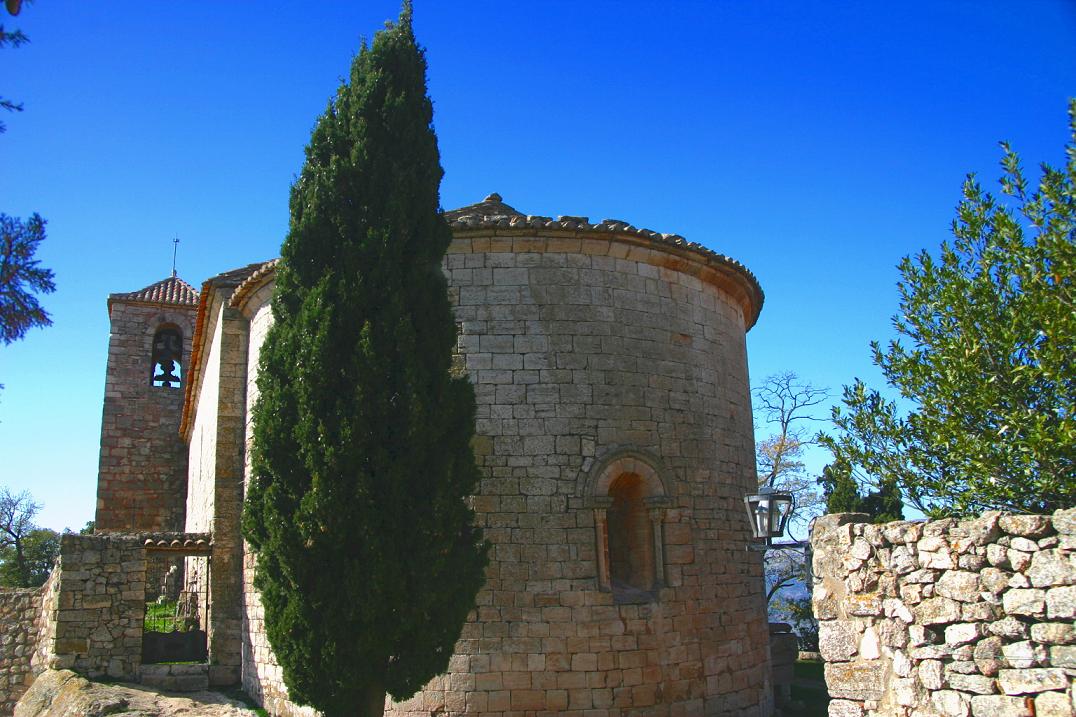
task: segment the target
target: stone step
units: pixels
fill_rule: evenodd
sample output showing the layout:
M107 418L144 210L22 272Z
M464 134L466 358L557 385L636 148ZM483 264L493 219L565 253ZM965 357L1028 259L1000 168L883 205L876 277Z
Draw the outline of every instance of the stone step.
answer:
M144 685L166 691L181 692L192 692L208 690L208 672L209 664L202 664L160 664L142 665L140 669L140 682Z

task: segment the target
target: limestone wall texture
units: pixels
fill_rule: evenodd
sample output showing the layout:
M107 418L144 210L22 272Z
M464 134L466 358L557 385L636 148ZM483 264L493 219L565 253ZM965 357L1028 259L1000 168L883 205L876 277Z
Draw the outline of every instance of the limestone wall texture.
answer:
M1076 714L1076 626L1076 508L1045 516L986 513L976 520L944 520L870 525L863 514L828 515L815 522L812 539L814 576L813 607L820 626L820 645L830 697L830 717L925 717L939 715L958 717L1058 717Z
M32 657L36 648L37 626L40 621L43 588L23 589L6 589L0 589L0 715L12 715L15 704L28 687L33 678L31 666Z
M240 524L245 453L246 379L248 323L228 302L233 285L227 282L220 286L212 279L202 289L205 299L203 311L205 342L199 354L199 380L192 393L195 409L192 413L193 421L187 429L190 445L186 527L189 532L210 532L213 537L212 579L209 584L211 609L207 628L211 663L208 678L211 685L234 685L241 681L243 599Z
M55 626L42 648L47 655L43 669L71 669L85 676L137 680L140 668L145 597L145 553L142 543L136 536L115 534L103 535L64 534L61 538L60 556L57 567L57 593L46 619Z
M475 386L478 405L476 454L483 477L473 504L494 550L476 611L465 626L448 670L407 703L389 705L388 714L400 717L438 713L495 717L556 714L580 717L643 715L770 715L773 709L761 554L744 550L749 538L742 499L754 486L754 455L744 332L755 317L745 315L744 302L701 259L584 232L481 230L457 232L444 265L460 329L459 358ZM252 561L247 557L243 686L277 715L310 715L291 705L261 628L260 604L251 585ZM267 306L272 286L264 281L237 303L251 325L248 360L247 419L255 397L252 374L270 317Z
M178 434L183 398L182 388L154 387L150 382L154 334L163 326L176 326L182 334L182 372L187 372L194 328L193 307L180 306L164 307L114 299L110 304L111 329L106 376L95 522L97 531L174 531L183 529L186 489L187 449Z

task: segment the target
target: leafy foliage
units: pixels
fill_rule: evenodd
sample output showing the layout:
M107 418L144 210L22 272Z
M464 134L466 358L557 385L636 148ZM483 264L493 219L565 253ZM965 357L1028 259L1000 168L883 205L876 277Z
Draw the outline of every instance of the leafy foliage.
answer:
M277 272L272 325L262 349L254 415L253 474L244 513L244 532L257 554L256 584L265 608L266 631L293 699L320 709L326 716L381 713L386 691L397 699L407 698L445 668L484 577L487 547L465 499L477 489L478 472L470 445L476 412L473 389L467 379L449 372L457 332L440 263L452 237L439 212L438 188L442 173L425 84L426 62L413 36L410 5L406 3L398 23L387 27L354 59L350 75L314 128L302 171L291 192L291 223Z
M55 289L53 271L41 267L34 257L38 244L45 239L45 221L35 213L25 223L16 218L0 213L0 341L7 344L22 338L30 328L52 325L50 317L37 300L34 293L52 293Z
M774 608L784 621L789 623L797 637L799 644L799 649L805 651L818 651L819 627L818 622L813 613L810 595L806 596L778 598L774 603Z
M1017 156L1005 143L1000 198L985 193L973 176L967 177L953 226L954 242L943 244L937 257L924 251L899 263L900 310L892 322L900 338L884 348L873 342L874 362L911 408L906 412L858 380L843 391L843 408L833 409L838 435L821 437L837 459L847 464L862 483L897 486L912 504L931 515L975 513L989 508L1043 513L1076 504L1076 307L1076 100L1070 105L1071 138L1064 170L1043 165L1038 191L1030 191Z

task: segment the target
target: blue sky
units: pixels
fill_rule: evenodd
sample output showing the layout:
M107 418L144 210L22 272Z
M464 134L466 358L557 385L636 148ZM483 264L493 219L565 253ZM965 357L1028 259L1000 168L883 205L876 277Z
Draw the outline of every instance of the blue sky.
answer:
M996 186L999 139L1010 140L1031 169L1042 160L1060 165L1067 136L1066 99L1076 94L1076 3L1058 1L865 3L739 2L415 2L415 31L426 48L443 167L442 204L446 209L469 204L496 190L523 213L619 218L657 231L678 233L746 263L768 294L759 324L748 335L752 379L787 369L834 392L857 376L877 383L867 341L889 338L899 258L945 240L964 175L974 170L990 188ZM135 290L170 275L173 235L180 236L178 273L196 286L213 273L276 255L287 225L287 196L312 125L348 67L360 41L399 13L395 2L84 3L38 0L3 25L23 29L31 44L0 51L0 96L25 103L25 112L4 116L9 131L0 136L0 212L23 217L37 210L50 224L38 257L56 272L57 292L44 299L55 325L0 350L0 485L29 490L45 505L40 522L49 528L79 527L93 515L108 325L105 299L110 292Z

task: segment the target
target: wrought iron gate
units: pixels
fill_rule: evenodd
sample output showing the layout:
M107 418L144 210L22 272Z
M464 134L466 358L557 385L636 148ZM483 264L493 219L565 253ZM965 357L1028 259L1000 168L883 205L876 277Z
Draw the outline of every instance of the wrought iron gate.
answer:
M146 606L142 645L142 664L170 662L206 662L208 655L207 632L210 608L209 595L211 557L206 551L192 552L188 550L146 548Z

